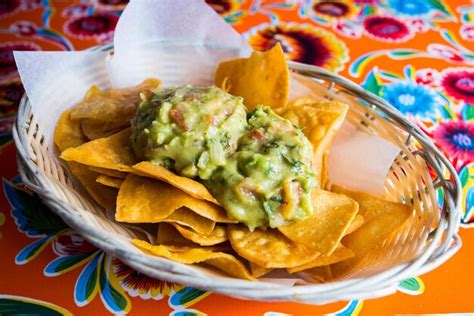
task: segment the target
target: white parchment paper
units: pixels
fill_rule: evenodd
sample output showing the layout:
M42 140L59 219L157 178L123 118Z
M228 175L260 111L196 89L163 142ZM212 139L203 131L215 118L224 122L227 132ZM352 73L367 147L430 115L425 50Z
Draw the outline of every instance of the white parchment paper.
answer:
M50 150L53 148L53 138L55 125L59 117L64 110L81 101L91 85L96 85L101 88L110 88L110 81L105 62L106 52L37 52L15 51L14 56L19 73L27 95L30 101L33 113L44 136Z
M334 138L329 151L328 166L328 176L332 184L336 184L353 190L366 192L381 197L384 193L384 184L387 173L395 158L401 149L379 137L367 134L359 130L354 126L345 121Z
M149 77L156 77L162 79L164 86L176 86L190 83L204 85L212 84L214 72L217 64L222 61L238 57L248 56L251 50L246 41L213 10L203 2L194 0L134 0L126 7L117 25L114 38L114 46L115 54L108 63L113 87L124 87L134 85Z

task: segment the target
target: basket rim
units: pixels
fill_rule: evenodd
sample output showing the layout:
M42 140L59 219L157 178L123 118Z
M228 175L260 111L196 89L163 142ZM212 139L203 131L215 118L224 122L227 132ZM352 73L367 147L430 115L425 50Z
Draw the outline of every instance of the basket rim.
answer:
M225 278L218 282L211 277L203 276L208 282L203 282L203 278L194 276L173 274L168 271L160 271L146 260L145 255L142 260L137 260L137 255L113 245L102 235L100 230L88 224L87 228L71 214L67 212L68 204L59 200L47 189L41 185L41 172L30 158L28 143L25 131L28 125L28 117L30 106L26 93L22 98L18 112L17 120L13 128L13 135L18 155L17 160L21 176L26 185L39 194L43 201L76 230L84 234L84 238L100 248L118 257L127 264L148 275L172 282L182 283L201 288L233 296L237 287L242 286L251 296L245 294L246 299L267 300L286 300L319 304L344 299L372 297L389 294L396 291L396 287L401 280L416 275L421 271L425 273L435 268L447 260L460 248L461 240L457 234L461 214L459 208L461 200L460 180L452 165L427 136L419 128L409 121L397 110L379 97L374 95L348 79L318 67L293 62L289 62L290 69L299 71L311 77L319 76L324 79L328 79L364 97L397 121L403 129L420 142L433 155L432 159L449 172L454 182L447 190L452 193L447 195L453 201L443 213L439 225L433 232L431 236L431 243L424 252L417 258L366 278L341 280L322 284L300 285L288 287L266 282L254 282L242 280L232 279L232 287ZM109 50L114 49L112 43L94 47L89 50ZM442 246L437 248L446 229L448 237ZM364 292L361 283L373 285ZM389 285L381 281L390 279ZM352 292L344 290L352 287ZM378 281L380 286L374 286Z

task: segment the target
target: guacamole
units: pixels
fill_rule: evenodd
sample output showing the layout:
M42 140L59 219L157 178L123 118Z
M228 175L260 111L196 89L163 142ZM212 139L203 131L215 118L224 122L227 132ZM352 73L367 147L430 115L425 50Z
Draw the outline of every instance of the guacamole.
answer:
M316 184L316 179L312 169L312 146L300 130L294 127L289 121L278 116L269 107L259 106L248 115L248 125L246 133L241 137L237 151L230 155L225 165L218 168L211 178L204 183L215 197L223 204L229 215L244 223L251 228L263 226L277 227L296 220L300 220L312 214L311 192Z
M312 170L312 146L302 132L287 120L279 116L266 106L258 106L251 113L247 113L242 98L233 96L216 87L202 88L185 86L177 88L157 90L154 95L141 103L137 115L132 123L132 145L138 158L161 165L181 175L201 181L226 210L229 216L234 218L251 228L266 226L275 227L303 219L312 214L311 192L316 185L316 176Z
M192 178L208 179L217 167L225 165L227 156L236 150L238 141L245 131L247 125L246 116L246 110L241 97L235 97L216 87L202 88L189 86L158 90L153 96L141 103L136 117L132 122L132 143L135 153L139 159L148 160L174 171L181 175Z

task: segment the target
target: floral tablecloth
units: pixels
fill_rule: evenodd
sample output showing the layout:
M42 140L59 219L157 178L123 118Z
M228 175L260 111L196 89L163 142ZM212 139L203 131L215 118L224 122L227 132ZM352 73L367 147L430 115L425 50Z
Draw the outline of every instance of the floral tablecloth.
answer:
M0 314L17 313L32 313L44 315L73 314L94 315L116 313L171 315L311 315L331 313L335 315L370 315L474 312L474 230L470 230L474 221L474 3L460 0L364 0L312 1L206 0L220 15L247 38L254 49L263 50L270 48L277 41L281 43L289 59L320 66L339 73L361 84L368 90L386 99L425 131L452 162L460 176L463 186L462 249L448 262L434 271L402 282L394 295L376 300L339 302L323 306L314 306L292 303L271 303L244 301L145 277L90 244L69 228L23 185L16 169L15 150L11 135L11 128L23 89L15 68L11 50L79 50L110 41L119 16L127 1L121 0L78 0L74 1L30 0L1 0L0 5L0 150L2 185L0 197Z

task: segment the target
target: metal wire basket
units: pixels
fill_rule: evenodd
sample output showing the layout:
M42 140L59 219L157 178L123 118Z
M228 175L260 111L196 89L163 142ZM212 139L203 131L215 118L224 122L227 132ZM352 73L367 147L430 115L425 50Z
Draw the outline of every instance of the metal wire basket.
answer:
M251 300L282 301L294 301L315 304L321 304L339 300L362 299L384 296L396 291L397 284L407 278L425 273L439 266L454 254L461 247L461 240L457 234L460 221L461 186L454 168L420 129L410 122L384 100L366 91L358 85L342 77L318 67L289 62L294 76L322 98L337 100L349 104L350 108L347 118L349 123L366 132L381 137L397 146L401 150L392 166L385 182L385 198L410 204L415 209L409 222L381 243L380 251L365 259L366 268L358 274L348 279L319 284L289 286L261 281L255 282L236 279L201 270L192 269L188 266L165 259L144 254L130 243L131 238L145 238L144 233L113 220L98 206L87 198L52 150L48 150L25 94L21 102L13 135L17 150L18 167L24 183L41 197L43 201L69 225L91 243L115 256L134 269L152 277ZM95 48L101 50L112 50L112 45Z

